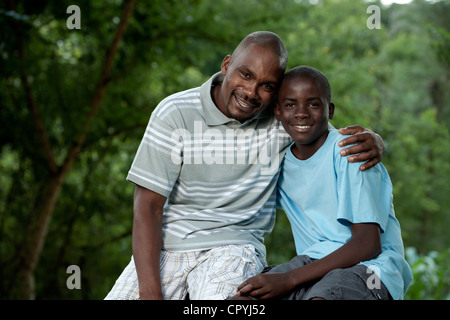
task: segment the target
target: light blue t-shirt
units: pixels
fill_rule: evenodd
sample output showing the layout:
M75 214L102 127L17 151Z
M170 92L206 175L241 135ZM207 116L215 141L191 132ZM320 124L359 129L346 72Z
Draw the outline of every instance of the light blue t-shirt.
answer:
M341 157L338 142L346 137L339 134L337 130L331 130L324 144L313 156L306 160L300 160L292 154L291 147L287 150L283 163L278 185L278 201L285 212L290 221L298 255L306 255L315 259L320 259L333 252L350 240L352 236L351 228L349 223L378 223L381 233L382 253L372 260L361 262L379 276L394 299L402 299L412 279L412 272L404 257L404 251L399 222L395 217L392 199L392 186L389 175L381 162L371 169L364 171L359 170L360 163L350 163L346 157Z

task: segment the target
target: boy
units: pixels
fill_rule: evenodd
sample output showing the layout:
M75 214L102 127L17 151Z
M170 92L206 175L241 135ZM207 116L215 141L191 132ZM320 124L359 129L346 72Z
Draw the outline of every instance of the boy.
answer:
M394 213L392 201L392 186L387 172L381 163L362 173L357 166L338 156L341 149L338 144L344 137L335 130L328 127L328 120L333 118L335 106L331 100L331 90L327 78L319 71L311 67L301 66L293 69L286 74L279 90L274 114L294 141L286 152L278 184L278 200L290 220L298 256L288 263L264 269L262 273L247 280L238 287L238 295L262 299L279 298L296 300L305 299L331 300L340 299L402 299L412 278L412 272L404 257L400 228Z

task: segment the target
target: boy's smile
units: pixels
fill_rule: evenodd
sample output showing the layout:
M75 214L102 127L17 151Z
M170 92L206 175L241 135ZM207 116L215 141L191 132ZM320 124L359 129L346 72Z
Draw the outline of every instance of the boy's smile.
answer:
M301 159L307 159L315 153L325 141L328 134L328 119L332 119L334 112L334 103L328 102L318 81L313 78L305 76L300 77L295 77L284 80L279 90L275 113L278 120L281 121L284 128L288 132L295 142L295 148L292 150L295 156Z

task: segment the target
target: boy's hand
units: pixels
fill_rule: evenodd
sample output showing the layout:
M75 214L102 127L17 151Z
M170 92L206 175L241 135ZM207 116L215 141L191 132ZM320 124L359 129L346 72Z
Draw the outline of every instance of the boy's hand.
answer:
M375 166L379 162L380 162L383 156L385 147L382 139L379 135L368 129L366 129L358 125L355 125L339 129L339 133L346 135L353 135L339 142L339 146L343 147L349 145L357 143L356 145L346 148L341 151L341 156L352 155L348 159L349 162L361 162L368 161L359 167L363 171Z
M249 279L243 282L237 289L239 296L245 296L249 295L256 298L263 299L271 299L280 298L284 296L290 292L293 288L291 284L290 274L286 272L284 273L274 273L260 274Z

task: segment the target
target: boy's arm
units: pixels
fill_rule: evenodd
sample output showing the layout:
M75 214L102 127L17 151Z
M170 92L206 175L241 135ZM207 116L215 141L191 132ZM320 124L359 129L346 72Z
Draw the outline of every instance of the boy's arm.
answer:
M150 299L154 300L159 299L163 299L160 280L160 260L162 240L162 225L163 207L166 201L166 197L142 187L136 185L134 197L134 211L132 241L134 259L138 278L139 292L141 300Z
M338 144L342 147L358 143L356 145L346 148L341 151L341 156L353 155L348 158L348 161L353 162L366 162L359 167L363 171L375 166L379 162L380 162L383 156L385 147L383 139L377 134L370 130L357 125L339 129L339 133L346 135L353 135L343 140Z
M284 273L272 273L260 274L245 281L238 288L238 295L248 295L262 299L270 299L279 298L285 295L296 287L304 283L321 278L331 271L338 268L347 268L355 265L362 261L370 260L378 255L381 251L381 244L380 233L378 224L370 223L359 223L357 224L351 224L352 233L352 237L348 242L338 249L323 258L316 261L310 264Z

